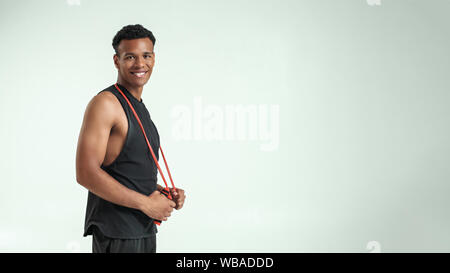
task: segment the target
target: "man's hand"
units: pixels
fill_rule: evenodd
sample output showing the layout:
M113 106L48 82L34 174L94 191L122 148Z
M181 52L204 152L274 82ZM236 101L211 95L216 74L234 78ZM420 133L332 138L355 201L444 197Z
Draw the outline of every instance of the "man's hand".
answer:
M170 217L171 213L176 206L176 204L171 200L165 197L160 191L156 190L144 200L141 206L140 210L144 213L151 218L163 221L167 221L168 217Z
M170 188L170 192L173 198L173 200L176 204L175 209L178 210L182 208L184 204L185 198L186 197L185 193L183 189L178 188L175 190L172 188Z

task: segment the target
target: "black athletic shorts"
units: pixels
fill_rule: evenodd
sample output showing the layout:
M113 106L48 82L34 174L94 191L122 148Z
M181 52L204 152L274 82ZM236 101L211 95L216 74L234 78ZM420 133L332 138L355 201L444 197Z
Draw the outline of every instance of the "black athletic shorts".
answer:
M93 253L156 253L156 234L149 237L138 239L123 239L111 238L104 235L97 226L93 226L92 229L93 234L92 249Z

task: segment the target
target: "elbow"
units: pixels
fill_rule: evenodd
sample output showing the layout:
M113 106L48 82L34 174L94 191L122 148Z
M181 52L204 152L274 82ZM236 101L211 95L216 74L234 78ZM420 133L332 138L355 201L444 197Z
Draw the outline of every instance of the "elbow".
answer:
M77 169L76 175L76 179L77 183L83 186L85 185L85 175L84 175L79 171Z
M89 159L84 159L80 157L78 158L77 156L76 165L76 179L77 183L83 186L88 189L90 189L93 182L96 181L99 176L99 175L102 170L99 163Z
M84 178L83 180L81 176L77 171L76 176L76 180L78 184L83 185Z
M90 168L82 167L78 168L77 166L76 175L76 179L77 183L87 188L90 180L89 178L93 176L92 170L88 169Z

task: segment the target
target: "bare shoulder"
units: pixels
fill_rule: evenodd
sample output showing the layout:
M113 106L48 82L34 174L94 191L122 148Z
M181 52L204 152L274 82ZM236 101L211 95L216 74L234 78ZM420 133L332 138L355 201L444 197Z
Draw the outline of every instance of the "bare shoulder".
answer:
M118 101L115 95L112 93L108 91L103 91L96 95L92 98L91 102L93 102L100 105L102 107L109 107L120 106Z
M98 121L96 122L101 122L112 127L117 123L118 119L118 115L119 111L121 107L120 103L116 97L111 92L105 91L106 92L101 92L93 97L89 103L86 109L85 117L88 119L92 119Z
M121 104L115 97L115 95L109 92L101 92L93 97L88 104L86 108L83 121L80 132L77 150L77 177L86 177L86 170L99 167L104 160L111 130L118 122L117 106Z

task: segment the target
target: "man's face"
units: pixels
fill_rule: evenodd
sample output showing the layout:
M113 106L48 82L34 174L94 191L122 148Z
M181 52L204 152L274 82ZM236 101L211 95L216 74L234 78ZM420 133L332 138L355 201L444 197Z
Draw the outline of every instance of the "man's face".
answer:
M114 55L114 63L118 71L120 79L133 87L141 87L145 85L149 79L155 62L155 55L153 51L153 44L149 38L138 38L140 39L125 40L121 40L118 49L118 54Z

